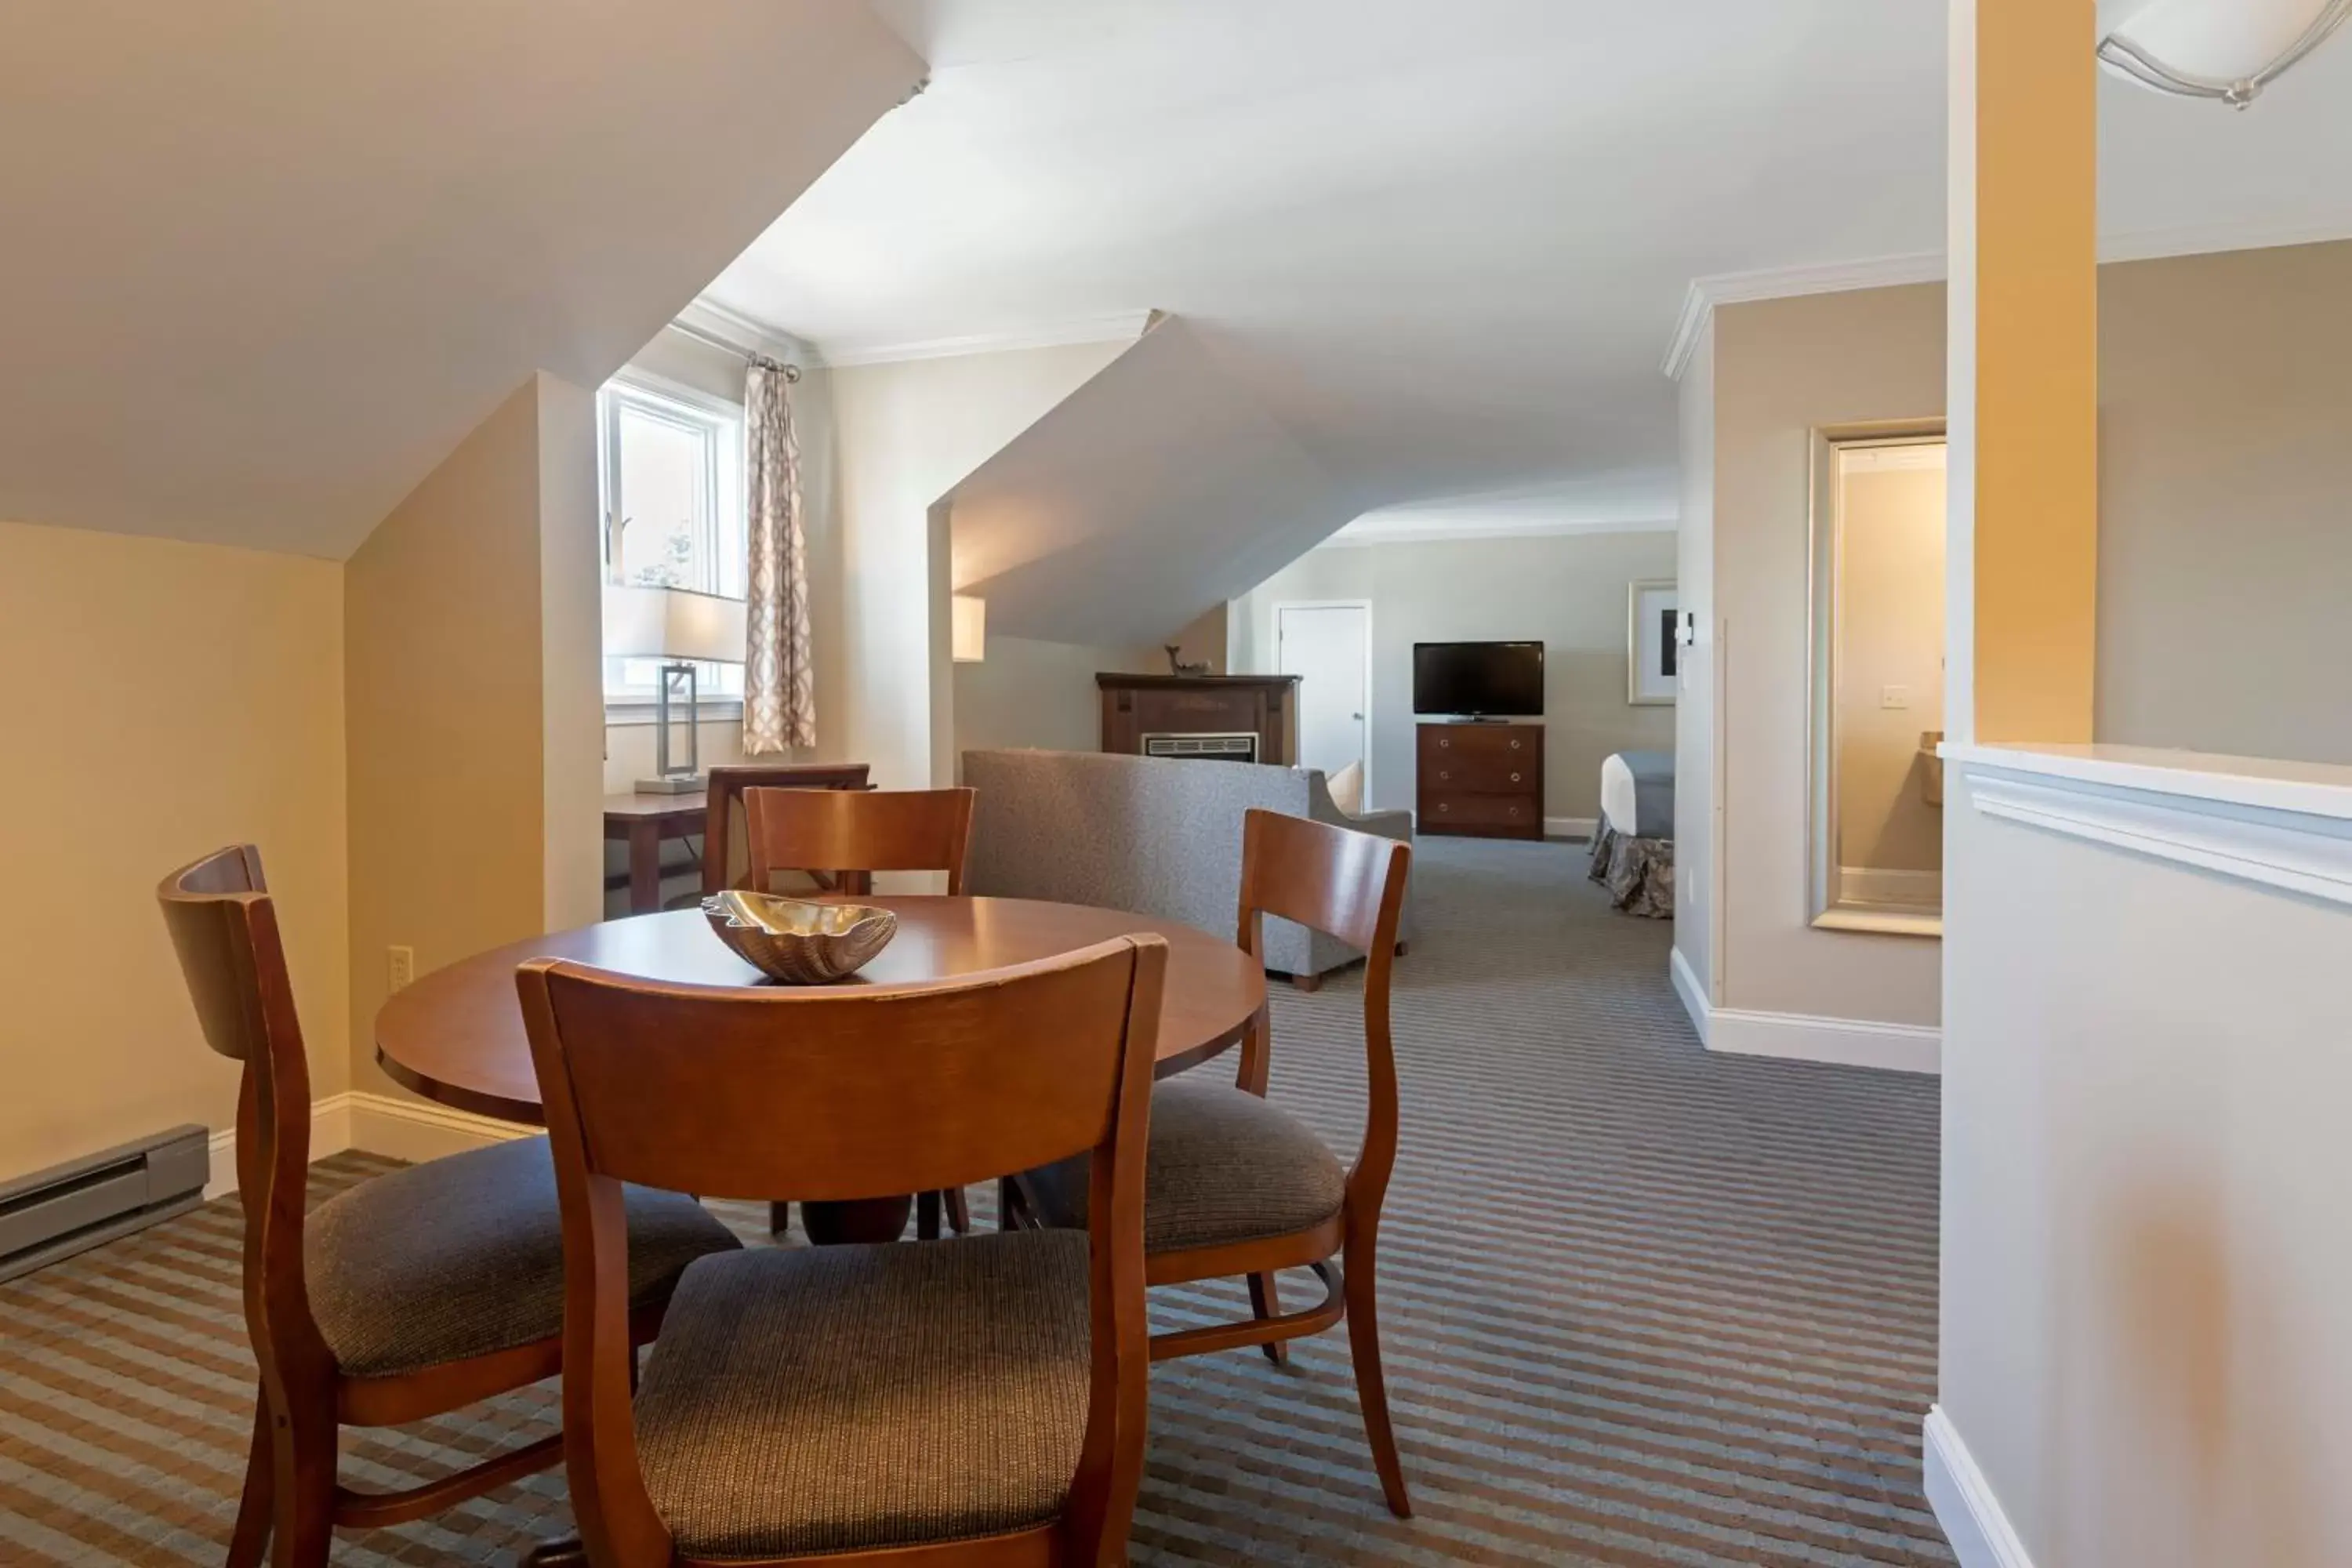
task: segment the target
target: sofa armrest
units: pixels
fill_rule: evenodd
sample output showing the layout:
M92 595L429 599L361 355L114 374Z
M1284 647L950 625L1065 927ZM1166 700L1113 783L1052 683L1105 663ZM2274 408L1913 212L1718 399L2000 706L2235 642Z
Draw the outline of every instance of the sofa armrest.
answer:
M1355 830L1411 844L1414 837L1414 818L1410 810L1394 809L1367 812L1352 818L1339 814L1335 824Z

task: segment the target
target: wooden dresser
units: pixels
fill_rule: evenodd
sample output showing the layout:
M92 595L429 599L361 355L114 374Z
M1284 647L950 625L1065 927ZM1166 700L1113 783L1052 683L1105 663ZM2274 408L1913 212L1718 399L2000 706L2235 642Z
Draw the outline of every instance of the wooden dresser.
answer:
M1524 723L1423 723L1417 726L1417 832L1423 834L1540 839L1544 831L1543 725Z

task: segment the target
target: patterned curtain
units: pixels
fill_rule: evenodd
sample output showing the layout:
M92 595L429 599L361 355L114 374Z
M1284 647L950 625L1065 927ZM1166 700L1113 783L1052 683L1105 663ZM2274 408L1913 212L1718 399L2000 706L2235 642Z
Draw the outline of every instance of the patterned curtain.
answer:
M743 749L746 754L772 753L815 744L814 678L812 667L806 551L789 379L785 366L755 358L748 368L744 400L747 468L746 496L749 552Z

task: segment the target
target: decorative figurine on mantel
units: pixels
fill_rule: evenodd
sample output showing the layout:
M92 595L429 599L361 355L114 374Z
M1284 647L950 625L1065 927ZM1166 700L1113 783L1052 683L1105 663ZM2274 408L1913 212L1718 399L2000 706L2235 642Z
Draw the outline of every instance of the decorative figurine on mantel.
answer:
M1211 664L1205 660L1194 663L1187 663L1181 658L1181 645L1163 645L1169 658L1172 674L1179 677L1196 677L1208 675L1212 669Z

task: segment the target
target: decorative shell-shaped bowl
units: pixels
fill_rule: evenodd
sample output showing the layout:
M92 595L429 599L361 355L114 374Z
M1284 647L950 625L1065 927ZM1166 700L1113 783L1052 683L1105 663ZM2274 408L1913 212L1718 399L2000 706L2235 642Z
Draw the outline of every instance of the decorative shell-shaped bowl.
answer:
M772 978L790 984L816 984L837 981L855 973L894 939L898 921L892 911L872 906L817 903L754 892L730 890L705 899L701 906L716 934L737 954Z

